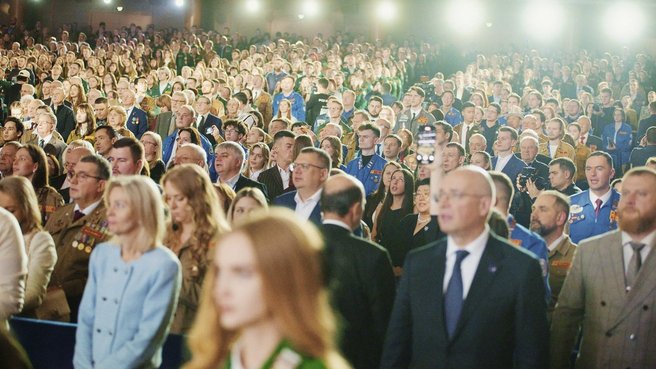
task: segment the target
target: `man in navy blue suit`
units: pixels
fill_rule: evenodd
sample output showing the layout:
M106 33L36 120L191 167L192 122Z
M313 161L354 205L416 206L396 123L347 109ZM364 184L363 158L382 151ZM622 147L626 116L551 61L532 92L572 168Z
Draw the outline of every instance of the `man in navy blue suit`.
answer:
M319 226L321 223L321 209L319 201L321 196L323 186L329 176L329 172L331 167L331 158L324 150L312 147L305 147L300 153L293 164L293 180L296 190L282 194L274 200L274 205L283 206L294 210L299 217L310 220L315 224Z
M136 106L136 96L135 92L129 89L129 87L122 85L128 85L127 81L122 81L118 83L117 88L121 94L121 99L123 107L126 109L127 116L127 120L125 125L135 136L138 140L148 129L148 120L147 113L143 110Z
M260 182L254 181L247 177L241 174L246 154L243 148L239 143L231 141L227 141L220 144L216 147L215 154L214 168L218 176L218 182L228 184L235 192L239 192L242 188L249 187L257 188L262 191L268 201L268 196L266 186Z
M516 145L518 138L518 133L514 128L506 126L499 128L495 147L498 155L492 158L492 169L506 174L511 180L513 184L516 184L517 177L521 171L527 165L522 160L516 157L513 153L513 149Z
M217 144L215 137L214 139L213 130L218 130L219 134L223 136L222 122L220 118L210 113L211 103L210 99L206 96L199 96L196 101L196 108L198 116L197 119L197 124L199 132L209 140L213 147Z
M535 256L522 249L513 246L490 231L487 223L495 198L495 189L489 174L481 169L469 166L457 169L445 176L434 195L438 202L440 228L448 237L410 252L406 258L384 346L381 368L388 369L414 368L431 369L453 368L464 369L487 368L497 369L516 368L547 369L549 336L541 268Z

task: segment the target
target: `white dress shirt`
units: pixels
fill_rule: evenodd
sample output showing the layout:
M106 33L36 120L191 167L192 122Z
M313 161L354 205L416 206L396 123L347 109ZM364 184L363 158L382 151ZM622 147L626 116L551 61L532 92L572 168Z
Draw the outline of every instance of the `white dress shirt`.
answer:
M600 197L599 197L592 192L594 191L589 191L589 197L593 207L596 207L596 200L601 198L602 202L602 206L607 202L608 202L611 196L612 190L613 189L609 189L607 193L606 193Z
M511 159L513 155L512 152L510 154L504 157L500 156L497 156L497 160L496 165L494 170L499 172L503 170L507 164Z
M291 171L289 167L288 167L286 171L279 166L277 166L279 172L282 180L283 185L283 189L287 189L289 186L291 174Z
M484 231L474 240L468 244L461 246L457 245L451 236L447 236L446 265L443 284L443 292L446 292L450 279L452 275L456 259L456 252L462 250L468 251L469 255L462 260L461 265L461 273L463 285L463 299L466 299L468 293L472 283L481 258L489 238L490 227L486 225Z
M231 178L224 180L222 180L219 176L219 181L228 185L234 190L237 182L238 182L240 174L238 172L236 175Z
M312 212L319 202L321 196L322 190L320 189L304 201L301 198L299 193L297 192L294 198L296 202L296 206L295 210L296 214L304 219L309 219Z
M91 204L82 210L77 203L76 206L75 204L74 211L81 211L85 216L90 214L91 213L99 206L102 201L102 199L99 200Z
M333 219L324 219L323 222L324 225L327 224L338 226L347 230L350 232L352 232L352 230L349 226L349 225L339 220Z
M564 233L563 235L562 233L560 237L559 237L551 243L547 245L549 252L551 252L556 249L556 248L562 241L565 237Z

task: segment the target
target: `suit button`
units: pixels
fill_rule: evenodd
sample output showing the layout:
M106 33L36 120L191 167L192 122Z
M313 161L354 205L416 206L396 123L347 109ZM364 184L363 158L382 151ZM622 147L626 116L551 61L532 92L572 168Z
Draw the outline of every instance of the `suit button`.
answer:
M97 329L96 331L97 333L101 333L101 329Z
M113 270L114 272L118 272L118 268L115 267Z
M606 302L605 301L601 301L601 306L606 306Z
M606 332L605 335L607 337L612 337L612 333L609 331L610 332Z
M629 337L629 339L633 341L634 340L636 339L635 334L631 334Z
M642 307L644 311L647 311L648 309L648 305L645 305Z
M114 334L110 331L108 332L109 336L112 336Z

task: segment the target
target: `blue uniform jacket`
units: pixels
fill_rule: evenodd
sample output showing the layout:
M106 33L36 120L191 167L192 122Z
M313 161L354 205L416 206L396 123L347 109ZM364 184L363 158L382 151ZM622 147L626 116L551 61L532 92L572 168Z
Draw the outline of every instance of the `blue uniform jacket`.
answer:
M536 233L531 231L520 224L517 224L513 216L510 214L507 220L510 228L510 233L509 242L534 254L539 260L542 271L542 275L544 280L547 302L551 302L551 291L549 283L549 276L548 249L546 243L543 238Z
M518 176L521 172L523 168L527 166L522 160L513 155L511 158L501 171L509 177L514 186L516 186L516 180ZM492 158L491 164L491 168L494 169L497 163L498 158L496 156Z
M614 122L605 126L602 133L602 146L600 149L609 153L613 159L614 166L619 167L630 162L630 155L632 148L632 127L626 123L622 123L619 130L615 136L615 129ZM615 141L615 150L609 150L608 148L609 141Z
M303 97L297 92L293 92L288 96L283 96L282 92L276 94L273 99L272 106L273 104L273 116L277 115L278 111L279 104L282 99L286 99L291 101L292 107L292 116L296 118L299 121L305 121L306 115L304 101Z
M296 207L296 202L295 197L298 191L292 191L290 192L284 193L275 198L273 202L273 205L285 207L295 211ZM312 211L308 220L319 227L322 224L321 213L321 207L319 202Z
M148 129L148 118L146 112L138 107L134 107L131 112L127 119L126 126L135 136L138 140Z
M362 166L362 157L359 157L349 162L346 169L346 173L356 177L363 185L367 196L373 193L378 187L382 180L382 175L385 164L387 163L385 159L375 153L369 162L366 166Z
M445 113L445 121L449 123L451 126L455 126L458 124L462 123L463 119L462 115L461 114L458 110L453 107L451 107L448 112Z
M173 133L166 138L163 143L163 156L162 160L167 164L171 158L172 153L175 142L178 132L177 128ZM213 163L213 159L214 155L211 143L202 135L200 135L201 141L201 146L205 151L207 155L207 164Z
M617 210L620 194L613 189L609 201L603 204L598 217L595 217L594 208L594 204L590 201L589 190L587 190L570 197L571 204L570 209L570 237L573 243L579 244L582 240L617 229Z

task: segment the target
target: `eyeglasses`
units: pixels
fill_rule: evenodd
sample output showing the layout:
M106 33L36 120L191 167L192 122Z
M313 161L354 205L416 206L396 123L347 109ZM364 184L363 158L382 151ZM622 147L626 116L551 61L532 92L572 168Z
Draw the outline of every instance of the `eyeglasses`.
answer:
M70 174L70 178L73 179L77 178L78 180L85 181L91 178L98 180L104 180L103 178L95 176L90 175L84 172L79 172L71 171Z
M327 169L324 167L308 163L293 163L295 169L296 168L300 168L304 171L305 171L312 167L314 168L321 169Z
M466 193L462 192L454 191L447 192L441 191L438 194L433 196L433 200L436 201L448 200L450 201L452 200L459 201L466 197L485 197L486 195Z
M226 129L225 128L224 133L234 133L239 132L235 129Z

